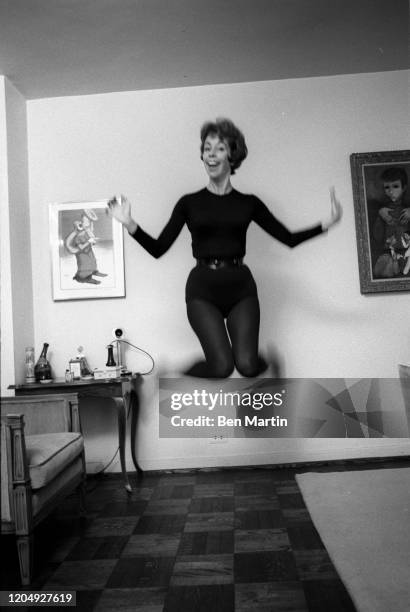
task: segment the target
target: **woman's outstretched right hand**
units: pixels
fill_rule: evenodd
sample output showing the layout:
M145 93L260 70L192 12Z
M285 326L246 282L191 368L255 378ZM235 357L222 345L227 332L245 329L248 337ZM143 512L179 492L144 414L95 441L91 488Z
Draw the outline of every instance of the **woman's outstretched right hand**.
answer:
M335 189L332 185L330 188L331 212L329 218L324 222L322 222L322 226L323 230L327 230L340 221L342 217L343 211L342 207L339 201L336 196Z
M121 197L115 196L109 200L107 204L110 215L122 224L130 233L134 233L137 228L137 223L132 219L131 212L131 205L129 200L125 196L121 195Z

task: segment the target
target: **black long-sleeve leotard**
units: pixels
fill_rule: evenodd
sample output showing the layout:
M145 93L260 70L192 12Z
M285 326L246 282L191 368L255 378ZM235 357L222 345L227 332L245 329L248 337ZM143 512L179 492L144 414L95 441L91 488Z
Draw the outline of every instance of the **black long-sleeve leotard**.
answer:
M241 193L234 189L230 193L223 195L217 195L210 192L206 187L197 192L183 196L176 205L168 222L156 240L138 226L133 236L151 255L157 258L164 254L177 238L185 223L192 234L192 248L193 256L198 259L207 258L227 258L244 257L246 250L246 231L252 220L268 233L276 239L290 247L294 247L307 240L321 234L323 230L320 224L306 230L291 232L282 223L278 221L261 200L255 196Z
M266 369L267 363L258 355L259 305L256 284L248 267L241 264L213 269L205 265L197 265L190 271L185 288L188 318L204 350L205 361L194 364L186 373L193 376L206 377L227 377L235 365L243 376L256 376ZM229 194L215 195L205 188L195 193L183 196L176 205L168 222L156 240L138 226L133 236L150 254L157 258L164 254L177 238L185 223L191 232L193 256L198 259L227 259L244 257L246 249L246 234L249 224L254 221L269 234L289 247L293 247L324 232L320 224L298 232L291 232L275 218L265 205L256 196L243 194L233 189ZM227 320L228 336L223 319Z

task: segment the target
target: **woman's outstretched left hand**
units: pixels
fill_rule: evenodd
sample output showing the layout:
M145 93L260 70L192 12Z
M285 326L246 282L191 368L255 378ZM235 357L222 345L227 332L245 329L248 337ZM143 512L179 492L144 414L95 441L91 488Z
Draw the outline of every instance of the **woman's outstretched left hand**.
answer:
M330 187L330 191L331 211L330 218L322 223L323 230L327 230L340 221L343 213L343 209L339 201L336 196L335 190L334 186Z

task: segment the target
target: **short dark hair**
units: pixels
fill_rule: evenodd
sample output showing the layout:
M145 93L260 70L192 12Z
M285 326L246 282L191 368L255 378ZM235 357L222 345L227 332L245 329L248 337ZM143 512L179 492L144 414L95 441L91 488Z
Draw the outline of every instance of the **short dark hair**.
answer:
M207 137L211 134L215 134L222 140L226 141L229 147L229 159L231 167L231 175L235 174L235 170L239 168L241 164L246 157L248 152L243 133L238 129L232 121L226 118L217 118L214 122L210 121L205 123L202 127L200 132L201 144L200 148L201 152L201 159L203 159L204 144Z
M408 182L408 178L406 170L402 167L391 166L386 169L382 172L381 177L382 181L386 182L390 182L400 180L403 188L407 186Z

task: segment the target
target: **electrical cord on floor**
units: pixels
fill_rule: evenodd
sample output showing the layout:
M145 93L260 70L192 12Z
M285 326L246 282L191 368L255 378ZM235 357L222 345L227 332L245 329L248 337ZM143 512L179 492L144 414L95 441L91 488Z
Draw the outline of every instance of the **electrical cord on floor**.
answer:
M113 462L119 451L119 446L114 453L114 454L110 461L104 466L99 470L91 474L89 475L96 478L97 480ZM98 485L98 481L90 488L87 487L87 494L93 492Z

